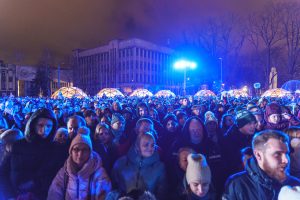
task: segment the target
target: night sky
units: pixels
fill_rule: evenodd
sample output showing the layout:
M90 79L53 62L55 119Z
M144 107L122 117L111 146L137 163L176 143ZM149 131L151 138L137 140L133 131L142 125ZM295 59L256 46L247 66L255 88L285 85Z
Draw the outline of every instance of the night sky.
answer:
M268 0L0 0L0 58L7 62L26 64L36 64L43 53L47 48L56 62L60 62L63 58L71 54L72 49L81 48L90 48L104 44L113 39L124 39L135 37L147 40L164 45L169 42L170 46L174 46L182 41L184 32L197 28L206 16L220 15L232 11L242 14L246 14L250 11L258 9Z

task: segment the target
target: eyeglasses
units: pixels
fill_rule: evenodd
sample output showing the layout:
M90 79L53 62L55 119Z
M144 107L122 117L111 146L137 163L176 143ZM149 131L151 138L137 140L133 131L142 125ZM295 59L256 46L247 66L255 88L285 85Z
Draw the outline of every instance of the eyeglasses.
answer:
M88 148L81 148L83 149L77 148L73 148L72 151L77 154L77 153L82 152L82 153L86 153L90 152L90 149Z

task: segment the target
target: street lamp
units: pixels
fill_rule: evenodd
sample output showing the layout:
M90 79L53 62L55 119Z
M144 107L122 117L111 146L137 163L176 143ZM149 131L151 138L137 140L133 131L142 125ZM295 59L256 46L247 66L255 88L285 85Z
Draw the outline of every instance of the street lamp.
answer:
M185 97L186 93L186 82L187 78L186 77L186 73L187 69L195 69L196 67L196 63L194 62L189 61L185 60L181 60L176 62L175 61L174 67L175 69L184 70L184 74L183 89L183 94Z
M221 83L219 84L223 84L223 60L220 56L219 61L220 59L220 68L221 68L220 72L221 70L220 75L221 73L220 79Z

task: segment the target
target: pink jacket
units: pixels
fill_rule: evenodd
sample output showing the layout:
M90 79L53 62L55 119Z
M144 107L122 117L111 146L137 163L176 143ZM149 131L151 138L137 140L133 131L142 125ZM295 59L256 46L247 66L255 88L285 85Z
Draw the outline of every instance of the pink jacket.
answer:
M93 200L104 199L106 195L111 189L111 182L104 169L102 166L101 159L96 152L92 152L90 159L84 165L82 169L76 174L70 156L65 163L64 167L61 168L52 182L52 183L48 192L48 200L62 200L66 199L78 200Z

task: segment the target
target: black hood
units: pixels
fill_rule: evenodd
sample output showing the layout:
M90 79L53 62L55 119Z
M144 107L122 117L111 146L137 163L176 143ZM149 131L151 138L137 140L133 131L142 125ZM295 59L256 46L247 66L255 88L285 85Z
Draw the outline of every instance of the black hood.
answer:
M202 126L203 130L203 138L201 142L202 144L205 140L206 142L207 136L207 132L204 124L201 119L195 116L193 116L189 118L185 123L182 129L182 134L181 136L182 142L186 143L190 143L191 141L190 135L189 132L189 127L192 120L194 119L200 122Z
M25 132L25 137L28 142L32 142L36 140L37 140L38 137L35 131L35 126L39 118L45 118L49 119L53 121L53 127L47 139L47 140L52 141L56 131L57 127L57 121L54 112L51 110L46 108L42 108L33 113L28 121L26 125Z

